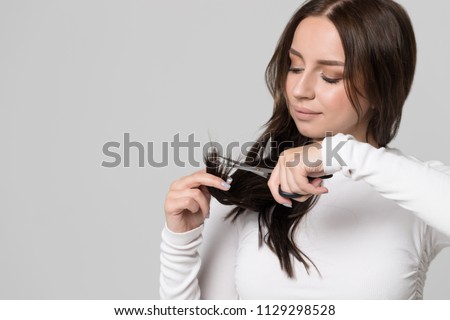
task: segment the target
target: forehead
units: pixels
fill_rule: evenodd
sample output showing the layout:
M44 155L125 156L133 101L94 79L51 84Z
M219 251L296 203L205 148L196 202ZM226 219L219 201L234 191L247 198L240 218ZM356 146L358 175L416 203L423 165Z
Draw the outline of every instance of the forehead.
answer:
M321 17L308 17L301 21L297 27L294 35L291 47L301 53L305 59L309 57L317 59L338 59L344 62L345 58L345 55L341 39L337 30L333 23L328 18L320 16Z

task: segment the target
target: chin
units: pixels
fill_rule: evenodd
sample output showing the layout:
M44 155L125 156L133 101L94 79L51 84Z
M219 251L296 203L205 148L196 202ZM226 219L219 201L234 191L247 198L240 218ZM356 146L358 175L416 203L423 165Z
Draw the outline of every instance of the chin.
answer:
M305 128L299 128L299 126L297 126L298 131L304 136L309 138L312 139L321 139L325 138L326 132L326 130L308 130Z

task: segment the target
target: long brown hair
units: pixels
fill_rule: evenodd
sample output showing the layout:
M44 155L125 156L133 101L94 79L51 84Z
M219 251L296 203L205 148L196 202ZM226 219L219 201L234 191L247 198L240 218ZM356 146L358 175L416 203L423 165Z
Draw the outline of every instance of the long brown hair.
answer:
M252 165L274 168L281 152L287 148L302 146L309 143L310 139L300 134L288 111L286 95L286 78L291 61L288 54L296 28L303 19L312 16L323 16L328 18L335 26L340 36L345 53L344 82L347 94L358 115L362 114L359 97L363 97L369 101L372 111L366 136L366 140L370 135L380 147L386 146L395 136L398 130L401 118L403 105L409 93L414 75L416 60L416 45L414 33L409 16L401 6L392 0L311 0L305 2L294 14L286 26L279 40L274 53L266 69L265 77L267 86L274 99L274 108L272 116L264 126L265 130L252 147L246 157L245 162ZM312 262L298 247L294 240L294 232L301 219L315 204L317 197L311 197L305 202L294 202L291 210L275 202L268 188L266 180L251 173L238 170L233 173L232 187L227 193L214 188L209 188L210 193L224 204L237 206L230 212L229 218L235 219L242 214L259 214L259 223L260 245L265 242L279 259L281 267L290 277L294 277L292 257L301 262L308 272ZM205 154L206 171L225 178L230 174L230 170L216 162L218 153Z

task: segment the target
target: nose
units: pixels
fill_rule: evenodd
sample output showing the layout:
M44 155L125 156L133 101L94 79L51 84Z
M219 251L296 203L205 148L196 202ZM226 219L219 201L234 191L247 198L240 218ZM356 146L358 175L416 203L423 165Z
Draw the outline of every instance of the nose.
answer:
M305 70L300 74L296 77L293 88L292 89L292 93L294 97L300 100L303 99L311 100L315 98L315 80L313 74L310 73Z

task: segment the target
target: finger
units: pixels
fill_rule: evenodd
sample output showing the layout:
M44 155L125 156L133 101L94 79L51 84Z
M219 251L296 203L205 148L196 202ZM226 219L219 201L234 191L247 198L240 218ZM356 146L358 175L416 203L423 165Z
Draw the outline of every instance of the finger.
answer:
M202 186L199 187L199 188L202 192L208 201L210 201L211 197L211 195L207 188L207 187L202 185Z
M168 197L166 203L165 208L167 213L174 215L179 214L185 210L187 210L193 213L201 212L203 216L207 216L209 212L209 200L200 189L196 188L194 189L188 189L180 191L172 191Z
M286 174L288 183L290 187L292 193L303 194L301 195L316 194L321 194L327 191L321 188L321 184L322 180L318 178L310 180L310 178L306 175L307 173L302 170L297 168L297 170L294 169L288 170Z
M314 179L310 181L310 185L311 184L315 187L322 187L323 179L321 178L314 178Z
M311 184L319 190L321 190L321 194L326 193L328 193L328 188L327 188L322 185L323 183L323 179L321 178L315 178L309 183Z
M313 194L307 194L301 197L295 198L293 200L300 202L304 202L309 199L312 195ZM323 181L323 180L319 178L317 178L312 181L311 182L312 185L316 187L322 186L321 185Z
M296 170L293 168L287 168L286 173L286 180L289 187L289 189L291 193L295 193L304 195L308 194L301 188L299 183L298 180L301 179L302 175L304 175L300 170ZM285 191L284 188L283 191Z
M305 195L309 194L302 189L296 179L296 176L301 177L301 173L299 172L299 168L295 166L295 160L291 160L287 161L288 157L286 156L283 163L282 163L280 171L281 181L280 185L282 192L289 193L295 196L295 194ZM292 200L292 195L288 197ZM290 157L293 155L289 155L289 159Z
M208 204L208 211L204 216L205 218L209 218L210 212L210 207L211 195L206 186L200 186L199 188L202 192L206 199Z
M280 161L278 161L277 164L274 169L267 184L273 197L276 202L286 206L288 207L292 207L292 201L289 199L283 197L279 194L280 178Z
M293 200L302 202L307 200L311 196L308 191L302 188L302 185L309 182L308 181L307 175L304 169L301 165L302 163L300 158L302 153L297 152L293 153L291 152L286 156L285 163L285 177L287 188L283 187L283 192L289 192L295 195L295 194L302 195L302 196L296 198L290 197Z
M170 190L182 190L192 188L197 188L202 185L207 186L214 187L225 191L229 189L230 185L220 178L211 174L205 172L205 171L201 170L194 173L188 176L182 177L181 179L177 180L170 186Z
M323 179L317 178L310 182L307 177L301 177L297 179L300 189L300 193L305 195L307 194L318 195L329 192L328 191L328 189L320 185L322 180ZM317 184L317 181L319 181L319 184Z
M203 191L199 189L195 188L196 189L190 189L186 190L190 195L190 196L194 198L197 203L199 204L201 212L204 217L208 216L210 207L210 198L206 197Z
M199 211L200 210L200 206L192 197L186 196L181 196L167 202L166 207L165 205L166 214L174 216L177 215L181 214L182 212L186 210L190 212L191 213L195 213Z
M280 159L279 158L280 166L280 174L279 172L280 178L280 184L281 188L284 192L291 193L292 193L292 190L287 177L287 172L288 168L286 168L286 162L285 164L286 158L284 157Z

